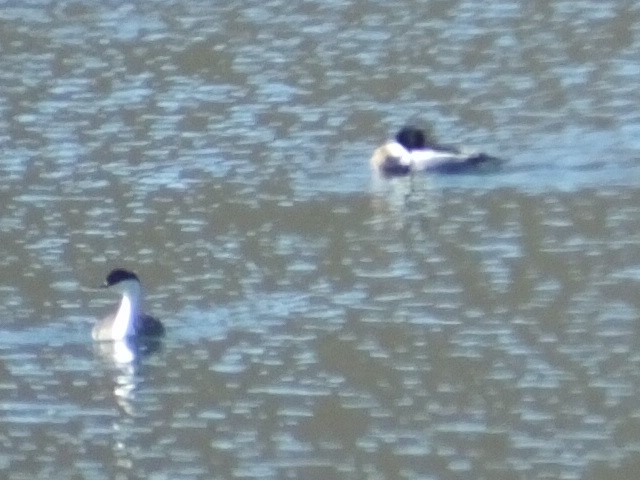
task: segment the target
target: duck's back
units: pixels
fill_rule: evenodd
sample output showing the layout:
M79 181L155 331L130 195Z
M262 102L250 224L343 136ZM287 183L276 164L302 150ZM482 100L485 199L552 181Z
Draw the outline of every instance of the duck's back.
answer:
M467 153L455 152L442 152L442 154L421 162L419 156L416 161L417 170L422 170L443 173L461 173L485 167L497 167L502 163L501 159L479 152Z
M136 331L136 335L141 336L150 337L163 336L165 333L165 329L162 323L157 319L149 315L143 314L138 320Z

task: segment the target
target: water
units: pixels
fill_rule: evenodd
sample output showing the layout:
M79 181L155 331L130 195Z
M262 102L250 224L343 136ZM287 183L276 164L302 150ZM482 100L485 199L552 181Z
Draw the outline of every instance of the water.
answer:
M640 100L637 88L640 8L615 2L368 2L273 2L13 2L0 11L0 199L0 470L3 478L248 478L574 479L635 478L640 455L638 322ZM427 176L374 183L367 166L371 151L406 121L429 125L441 141L478 147L510 160L500 172L485 175ZM146 284L146 309L162 319L169 333L159 345L94 345L90 327L118 301L96 287L116 265L134 269Z

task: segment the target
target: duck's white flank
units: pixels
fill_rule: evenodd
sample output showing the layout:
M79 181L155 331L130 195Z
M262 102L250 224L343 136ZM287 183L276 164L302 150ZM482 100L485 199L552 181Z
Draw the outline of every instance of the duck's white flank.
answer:
M140 315L139 307L142 293L140 283L135 280L126 280L115 285L111 288L121 291L122 295L119 305L116 312L109 315L97 325L93 328L92 337L96 340L122 340L135 334L136 324Z
M417 142L420 147L412 147L395 140L391 140L375 149L369 163L373 170L386 176L406 175L415 172L428 171L454 173L464 171L484 163L497 166L502 162L501 160L477 151L444 146L431 146L424 144L423 140Z
M122 297L111 328L111 338L115 340L120 340L129 336L133 333L133 320L134 316L132 314L134 310L133 304L131 298L125 293Z
M370 161L372 167L376 169L384 169L390 166L397 167L405 167L413 171L436 169L444 165L450 164L463 163L479 153L471 151L459 151L437 150L428 148L408 150L398 142L394 141L389 141L375 150Z

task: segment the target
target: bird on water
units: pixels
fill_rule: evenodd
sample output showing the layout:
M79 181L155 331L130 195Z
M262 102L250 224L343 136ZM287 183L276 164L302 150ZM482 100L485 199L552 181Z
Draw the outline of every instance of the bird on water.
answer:
M430 140L424 130L413 126L404 126L396 135L394 139L387 142L375 150L370 160L371 167L383 176L400 176L422 171L429 171L445 173L455 173L468 171L484 164L499 165L502 161L497 158L481 152L467 150L451 146L438 145Z
M116 310L107 316L92 329L92 336L94 340L103 341L117 341L135 337L156 337L164 335L165 330L161 322L155 318L144 313L142 309L143 291L140 281L136 274L128 270L119 268L111 271L108 275L102 287L121 293L121 298Z

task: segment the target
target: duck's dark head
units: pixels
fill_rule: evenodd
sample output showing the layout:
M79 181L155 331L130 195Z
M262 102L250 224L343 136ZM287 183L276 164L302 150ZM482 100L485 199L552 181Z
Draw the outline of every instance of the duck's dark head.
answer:
M427 137L425 133L422 129L412 126L404 126L396 135L395 140L407 150L421 149L426 147L427 143Z
M129 281L133 280L139 282L138 277L133 272L123 269L119 268L111 271L106 278L105 283L102 285L105 287L110 287L125 281Z

